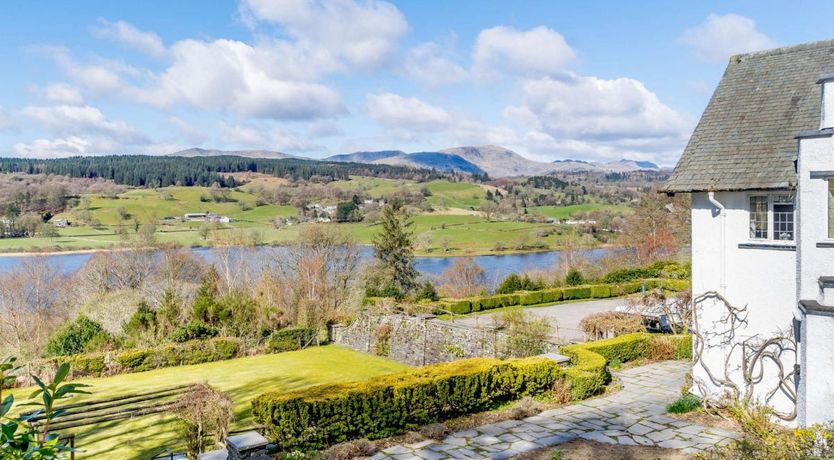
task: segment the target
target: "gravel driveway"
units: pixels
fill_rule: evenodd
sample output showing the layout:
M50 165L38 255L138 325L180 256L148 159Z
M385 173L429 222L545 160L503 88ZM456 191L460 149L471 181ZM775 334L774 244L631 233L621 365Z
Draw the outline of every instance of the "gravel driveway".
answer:
M567 342L584 341L584 336L579 327L580 320L589 314L614 310L617 306L624 305L626 301L624 298L575 302L559 304L550 306L525 308L531 315L548 318L554 328L556 340L560 342ZM454 322L471 326L491 326L501 312L488 314L475 315L454 319Z

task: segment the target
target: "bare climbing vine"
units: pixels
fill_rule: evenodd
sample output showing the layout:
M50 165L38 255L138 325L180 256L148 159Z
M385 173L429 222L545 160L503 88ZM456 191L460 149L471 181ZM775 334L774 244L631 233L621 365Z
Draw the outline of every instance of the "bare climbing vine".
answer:
M796 370L792 367L786 368L785 361L796 362L797 354L797 347L792 327L776 331L772 337L763 337L758 334L744 338L739 338L738 333L748 322L748 306L736 307L716 291L708 291L692 299L692 313L691 332L693 336L693 357L695 364L701 366L710 381L695 377L693 381L703 396L708 394L707 383L723 389L729 397L747 406L761 402L768 404L776 394L783 394L792 404L792 409L788 412L773 411L774 415L784 420L793 420L796 416L796 391L794 381ZM699 305L708 299L720 302L726 308L721 316L708 327L703 328L698 316ZM710 366L704 358L705 351L716 348L723 349L723 366ZM776 372L775 380L765 379L765 368L771 366ZM763 394L763 400L757 400L755 394ZM738 374L741 378L733 379Z

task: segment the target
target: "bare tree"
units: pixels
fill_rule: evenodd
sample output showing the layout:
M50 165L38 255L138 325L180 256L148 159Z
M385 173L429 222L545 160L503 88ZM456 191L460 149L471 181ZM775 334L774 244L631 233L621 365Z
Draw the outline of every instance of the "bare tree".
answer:
M454 261L451 267L444 271L440 278L443 282L439 289L444 296L459 298L473 296L484 290L486 281L485 272L482 267L477 264L473 258L461 258Z

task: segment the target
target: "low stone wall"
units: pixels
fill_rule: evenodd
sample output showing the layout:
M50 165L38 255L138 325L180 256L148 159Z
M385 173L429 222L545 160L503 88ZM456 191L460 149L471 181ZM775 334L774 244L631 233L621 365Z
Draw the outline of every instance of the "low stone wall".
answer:
M384 356L402 363L418 366L467 358L482 357L499 357L501 344L506 337L505 333L493 327L473 327L437 319L430 315L416 316L394 314L380 316L362 315L350 325L333 325L330 329L330 341L363 352Z

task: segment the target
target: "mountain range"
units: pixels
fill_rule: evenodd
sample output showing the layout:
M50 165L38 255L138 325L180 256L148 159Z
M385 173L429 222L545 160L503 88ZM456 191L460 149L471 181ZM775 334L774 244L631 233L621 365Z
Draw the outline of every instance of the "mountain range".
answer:
M662 169L652 162L623 159L606 163L577 160L558 160L549 163L531 160L509 149L494 145L456 147L430 152L418 152L408 153L398 150L368 151L334 155L324 159L325 161L396 165L477 174L487 173L492 177L504 177L542 175L557 172L591 171L596 172L625 172L641 170L658 171ZM171 156L198 157L228 155L255 158L303 158L275 151L263 150L241 150L231 151L211 149L191 148L170 154Z

